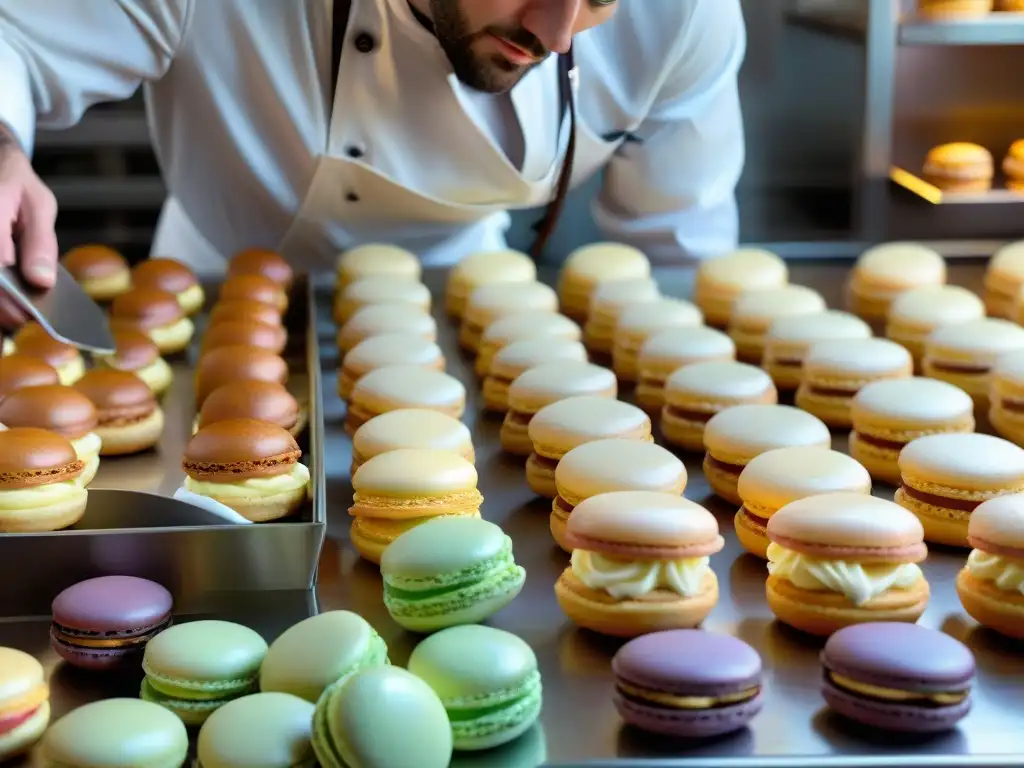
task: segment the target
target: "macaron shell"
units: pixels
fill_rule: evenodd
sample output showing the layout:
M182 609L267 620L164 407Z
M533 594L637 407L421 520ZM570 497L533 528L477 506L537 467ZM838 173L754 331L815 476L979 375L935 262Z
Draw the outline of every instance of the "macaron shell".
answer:
M682 406L694 401L707 401L728 403L749 401L761 397L768 392L775 393L775 387L770 376L759 367L737 362L722 361L716 362L699 363L681 368L666 379L665 396L667 403Z
M476 488L478 477L476 469L470 462L458 455L447 451L423 449L400 449L377 455L361 465L352 479L355 492L397 496L427 496L462 491Z
M817 386L826 387L833 381L846 384L857 383L880 376L910 376L913 369L913 361L909 352L902 346L890 340L877 338L862 339L846 339L842 343L822 342L814 344L809 350L803 362L803 374L805 380Z
M614 373L607 368L584 362L572 362L558 361L533 368L520 375L512 384L508 392L509 407L513 410L534 413L552 402L573 396L598 395L614 398L617 394L617 380Z
M654 332L671 328L698 327L703 324L703 315L699 308L687 301L673 298L664 298L657 301L644 303L628 307L619 317L615 332L615 342L617 346L627 340L635 341L645 339Z
M972 433L926 435L911 442L900 452L899 465L905 484L926 492L934 489L953 488L970 491L1024 490L1024 449L1006 440L988 435Z
M358 381L352 393L352 402L378 412L409 406L442 408L457 405L466 399L466 389L459 380L443 372L413 365L393 365L372 371Z
M757 515L764 517L791 502L808 496L842 491L869 494L871 490L871 476L861 464L844 453L814 446L800 446L769 451L754 458L743 468L738 481L738 493L745 506Z
M697 278L698 291L712 289L728 293L773 288L786 284L788 277L788 270L784 261L777 255L767 250L749 248L737 250L717 258L701 262Z
M556 484L559 494L573 505L584 498L614 491L643 490L681 495L686 486L687 474L684 464L665 448L645 441L622 439L610 439L591 442L576 447L562 457L556 470Z
M942 327L929 336L926 343L925 360L934 363L953 364L994 365L999 357L1006 353L1024 348L1024 329L1009 321L996 318L984 318L979 320Z
M743 728L764 708L764 695L761 691L753 698L738 704L724 706L709 710L671 710L661 707L644 705L614 692L612 701L623 720L629 724L648 732L674 737L702 739L720 736Z
M161 633L148 643L145 654L144 668L148 674L152 672L174 681L197 683L244 679L256 675L267 651L267 644L258 633L240 624L216 620L202 620L178 624Z
M878 245L868 249L858 258L854 272L855 279L863 280L894 288L911 287L928 284L939 284L945 282L946 274L946 265L941 255L932 249L920 244L909 242L893 242Z
M642 252L634 247L619 243L608 242L590 244L576 249L568 257L562 268L561 279L575 278L590 282L642 278L650 275L650 262Z
M470 431L461 421L440 412L426 409L399 409L376 416L358 429L353 438L353 451L365 460L384 452L400 448L425 448L450 451L466 457L473 455L473 445Z
M826 309L826 303L819 293L805 286L788 285L778 288L751 292L741 295L734 304L729 327L763 326L766 331L768 325L777 318L796 315L806 315L821 312Z
M708 421L704 434L704 442L709 455L723 462L742 465L757 455L776 448L800 446L831 447L831 434L828 428L820 419L794 407L781 405L740 405L725 410L717 414Z
M825 701L833 711L850 719L872 728L909 733L934 733L949 730L968 714L971 708L971 702L969 698L955 705L927 708L870 700L846 692L826 681L822 691Z
M45 673L43 667L35 657L22 651L12 648L0 646L0 707L14 701L18 701L45 682Z
M1024 559L1024 494L1016 493L997 497L984 502L974 509L971 514L968 529L968 539L972 547L993 554Z
M170 592L162 586L150 580L128 576L105 576L80 582L64 590L53 600L52 609L54 621L67 628L93 631L100 633L142 629L166 620L170 614L173 601Z
M310 742L314 708L313 704L298 697L283 693L270 692L253 694L229 702L212 714L203 725L199 733L197 748L198 762L202 768L276 768L306 765L316 759Z
M607 397L580 396L559 401L543 408L530 420L528 432L536 450L544 455L554 454L560 457L569 450L587 442L606 438L623 437L632 437L648 440L651 432L651 419L640 409L628 403Z
M930 426L942 427L948 423L970 418L973 426L973 402L969 395L961 389L945 382L923 377L915 377L906 379L876 382L867 385L858 392L852 403L852 417L857 430L863 424L870 424L894 430L907 429L924 429Z
M985 305L976 294L960 286L940 285L912 289L898 296L890 306L888 320L889 324L927 330L943 325L973 321L985 317Z
M456 516L437 518L416 527L398 537L385 552L381 561L382 576L394 575L406 579L430 578L439 574L462 571L497 557L511 542L498 525L478 518Z

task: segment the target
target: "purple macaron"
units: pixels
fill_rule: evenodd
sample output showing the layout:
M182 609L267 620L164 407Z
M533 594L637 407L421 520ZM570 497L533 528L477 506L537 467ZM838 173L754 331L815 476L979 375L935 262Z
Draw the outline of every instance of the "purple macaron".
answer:
M879 622L851 626L838 631L829 638L821 654L824 676L823 696L832 710L850 719L871 727L909 733L928 733L950 729L969 712L971 705L970 688L975 672L975 661L971 652L963 643L942 632L909 623Z
M611 664L616 684L614 703L621 717L629 724L649 732L685 738L705 738L721 735L743 728L763 707L761 658L750 645L732 636L713 634L702 630L686 629L658 632L642 636L627 643L617 652Z
M110 669L130 660L141 660L146 642L171 624L172 597L169 591L155 582L130 576L105 576L80 582L62 591L52 602L53 621L50 632L51 646L60 657L76 667L93 670Z

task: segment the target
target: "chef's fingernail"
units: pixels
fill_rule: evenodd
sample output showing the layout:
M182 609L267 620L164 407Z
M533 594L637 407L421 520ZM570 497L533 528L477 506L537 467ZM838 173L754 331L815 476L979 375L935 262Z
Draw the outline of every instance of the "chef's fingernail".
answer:
M28 277L39 280L47 280L53 277L54 271L53 267L48 264L35 264L27 267Z

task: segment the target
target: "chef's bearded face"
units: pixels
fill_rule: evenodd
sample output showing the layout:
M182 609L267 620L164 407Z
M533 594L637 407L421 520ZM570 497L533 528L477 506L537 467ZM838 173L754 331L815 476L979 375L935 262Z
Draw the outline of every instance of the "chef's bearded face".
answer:
M615 0L428 0L437 36L459 79L470 87L484 92L501 93L510 89L531 69L553 52L564 53L568 48L573 36L610 18L616 6Z

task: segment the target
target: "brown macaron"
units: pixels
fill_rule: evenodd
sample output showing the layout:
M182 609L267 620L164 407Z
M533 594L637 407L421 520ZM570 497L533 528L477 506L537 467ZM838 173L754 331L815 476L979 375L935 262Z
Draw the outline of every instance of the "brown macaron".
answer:
M243 380L254 380L267 381L284 385L288 378L288 366L280 356L266 350L240 345L218 347L201 356L196 368L195 383L196 405L201 407L207 397L216 389L228 383Z
M286 292L280 285L270 278L259 274L242 274L228 279L223 283L219 295L219 301L229 301L240 300L257 301L272 305L282 314L288 307L288 299Z
M281 355L287 343L287 334L282 325L264 323L248 320L218 322L208 327L202 339L201 354L220 347L242 345L263 349Z
M164 416L151 389L142 379L130 372L113 369L98 368L90 371L76 383L75 388L91 400L96 408L98 419L96 431L102 439L101 456L122 455L136 453L153 447L163 434Z
M68 439L49 430L27 427L20 427L0 431L0 490L24 490L66 482L71 484L61 497L43 506L29 505L21 509L5 506L0 512L0 532L40 532L58 530L72 525L80 520L85 510L88 494L87 490L76 482L83 471L84 462L78 459L74 448Z
M238 276L252 274L261 275L272 280L287 291L293 283L294 273L288 262L278 253L269 249L251 248L239 252L230 259L227 267L226 278L231 279Z
M62 264L88 295L96 301L108 301L131 288L131 272L128 263L118 251L103 245L84 245L68 251L61 259Z
M81 376L85 369L84 359L77 348L59 341L50 336L42 326L33 321L24 325L13 337L14 350L18 355L33 357L41 360L56 369L60 383L71 384Z
M93 359L100 366L133 373L143 380L158 397L169 387L173 380L173 372L168 364L163 360L156 345L144 332L124 327L113 329L116 350L114 355L106 356L97 356Z
M161 290L174 294L186 315L191 316L200 311L205 301L205 294L195 273L183 263L169 258L151 258L137 264L132 271L132 285L136 288L149 288Z
M271 423L290 431L294 436L300 432L300 408L295 398L283 385L271 381L243 380L228 383L212 391L204 401L197 420L197 427L201 429L217 422L231 419L248 418Z
M221 322L247 321L275 325L282 325L282 316L275 306L263 302L243 299L237 300L218 301L211 310L208 320L208 329Z
M155 288L138 287L118 297L112 302L110 312L113 329L128 328L143 331L153 340L162 354L180 352L186 348L195 330L175 294Z
M11 355L0 357L0 399L18 389L30 386L38 386L58 384L59 380L57 370L43 359L23 354L16 353Z

